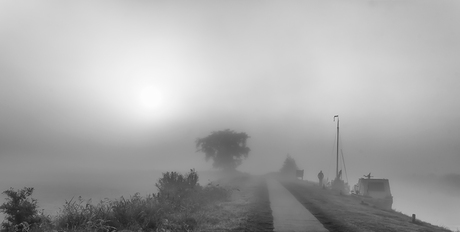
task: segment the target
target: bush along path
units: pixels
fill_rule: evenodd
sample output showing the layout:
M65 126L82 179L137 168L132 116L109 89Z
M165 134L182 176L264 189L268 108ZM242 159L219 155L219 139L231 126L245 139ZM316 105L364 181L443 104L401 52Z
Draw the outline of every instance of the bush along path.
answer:
M97 204L92 204L90 200L86 201L80 198L75 200L66 201L60 212L54 217L47 216L37 212L37 201L31 197L34 188L25 188L21 190L10 189L4 192L8 197L6 202L0 207L1 212L5 213L7 221L3 223L1 231L19 231L40 232L51 231L70 232L85 231L90 232L111 231L200 231L200 224L206 221L209 216L209 208L217 203L228 201L230 194L230 190L211 184L203 187L198 184L198 175L193 169L185 175L175 172L165 172L156 185L159 194L153 194L143 197L137 194L126 199L122 197L119 199L102 201Z

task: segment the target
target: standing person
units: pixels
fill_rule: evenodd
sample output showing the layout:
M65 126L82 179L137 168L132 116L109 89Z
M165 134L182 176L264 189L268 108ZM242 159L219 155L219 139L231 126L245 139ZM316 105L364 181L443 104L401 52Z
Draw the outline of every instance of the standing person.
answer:
M324 175L322 171L322 169L318 174L319 184L321 186L323 186L322 180L323 182Z

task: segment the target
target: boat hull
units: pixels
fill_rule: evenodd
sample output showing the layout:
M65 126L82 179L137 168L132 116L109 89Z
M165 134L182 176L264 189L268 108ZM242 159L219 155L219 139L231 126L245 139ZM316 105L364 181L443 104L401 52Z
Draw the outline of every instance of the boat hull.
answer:
M388 179L376 179L366 178L368 179L361 178L358 183L354 187L354 196L359 197L363 203L369 204L380 208L387 209L391 209L393 202L393 197L391 193L389 181Z

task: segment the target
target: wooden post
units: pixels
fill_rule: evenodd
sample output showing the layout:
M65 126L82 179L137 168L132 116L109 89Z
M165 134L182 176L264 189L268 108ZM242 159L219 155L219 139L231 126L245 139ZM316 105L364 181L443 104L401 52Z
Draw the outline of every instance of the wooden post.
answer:
M415 223L416 219L416 215L414 214L412 214L412 223Z

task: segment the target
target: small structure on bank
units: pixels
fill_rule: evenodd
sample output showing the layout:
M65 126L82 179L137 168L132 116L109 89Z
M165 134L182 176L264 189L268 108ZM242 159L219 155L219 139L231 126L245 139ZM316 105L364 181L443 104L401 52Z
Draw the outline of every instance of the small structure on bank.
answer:
M304 172L304 170L296 170L296 177L297 179L300 178L303 180Z

